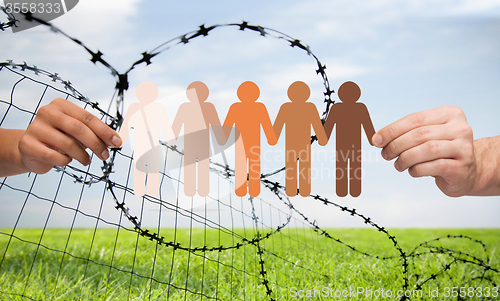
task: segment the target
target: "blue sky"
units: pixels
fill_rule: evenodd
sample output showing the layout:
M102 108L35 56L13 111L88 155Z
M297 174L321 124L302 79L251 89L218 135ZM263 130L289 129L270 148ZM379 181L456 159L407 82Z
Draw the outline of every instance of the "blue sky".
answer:
M119 1L83 0L70 12L54 21L55 25L84 42L90 49L103 51L105 59L120 71L124 71L146 50L150 50L165 41L196 29L202 24L210 25L245 21L278 30L304 42L326 66L331 86L335 91L344 81L355 81L362 89L361 101L368 107L376 130L410 113L446 105L459 106L464 110L477 138L500 135L500 122L497 116L500 108L500 1L356 1L355 5L350 1L200 1L180 2L123 0ZM310 85L312 92L310 101L323 111L321 78L315 75L315 61L283 41L261 37L254 32L240 32L233 28L219 28L208 36L169 50L153 59L153 64L147 67L139 66L130 76L131 87L126 96L126 104L136 101L133 91L142 80L154 81L160 89L160 97L166 105L170 120L175 117L177 103L168 99L179 99L191 81L202 80L209 86L211 92L209 100L216 105L220 119L224 118L230 105L237 100L235 90L242 81L252 80L261 87L261 101L266 104L272 121L286 98L286 89L294 80L302 80ZM385 162L377 151L366 143L362 146L370 158L364 162L363 194L358 198L336 198L332 179L324 176L313 180L313 191L344 205L357 208L381 224L391 227L500 227L500 197L466 197L455 199L444 196L435 186L432 178L413 179L406 173L398 173L390 162ZM2 47L0 60L24 61L55 72L70 80L80 92L103 105L110 102L115 80L104 67L90 63L88 54L60 35L54 34L41 26L21 33L0 32ZM297 197L293 199L296 206L324 226L359 226L339 212ZM315 165L318 170L334 168L334 164L317 152L334 150L334 143L330 142L325 148L315 145ZM271 158L262 164L270 170L283 164L274 158L284 146L282 138L277 146L265 148ZM0 82L0 95L4 95L11 87ZM0 206L7 208L11 199L5 196Z

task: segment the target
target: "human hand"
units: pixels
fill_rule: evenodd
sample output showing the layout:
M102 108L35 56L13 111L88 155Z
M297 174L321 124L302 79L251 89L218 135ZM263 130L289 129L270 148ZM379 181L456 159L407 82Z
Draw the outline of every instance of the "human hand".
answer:
M19 141L19 149L24 165L31 171L40 174L46 173L54 166L65 166L75 159L85 166L91 164L91 159L85 149L89 148L102 160L109 158L108 146L118 147L123 143L117 133L92 114L75 104L60 98L56 98L49 104L40 108L35 118Z
M440 107L409 115L379 130L372 138L373 144L378 147L382 148L382 157L387 160L397 159L394 164L395 168L401 172L407 169L411 177L433 176L438 187L444 194L454 197L462 196L468 194L473 187L476 175L476 162L474 154L473 137L472 129L468 124L464 113L459 107Z

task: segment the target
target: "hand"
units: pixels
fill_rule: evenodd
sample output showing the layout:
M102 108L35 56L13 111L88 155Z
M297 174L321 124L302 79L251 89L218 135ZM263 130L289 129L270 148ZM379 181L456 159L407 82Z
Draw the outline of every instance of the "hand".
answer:
M85 166L91 164L91 159L85 149L90 148L101 160L105 160L110 156L106 146L118 147L123 143L117 133L96 117L79 106L61 98L56 98L49 104L40 108L37 113L36 117L19 140L19 151L25 166L30 171L40 174L46 173L54 166L65 166L75 159Z
M401 172L407 169L411 177L433 176L438 187L444 194L454 197L466 195L471 191L474 185L476 174L476 162L474 154L473 137L472 128L468 125L465 115L459 107L441 107L438 108L411 114L385 127L376 133L372 139L374 145L383 149L381 155L387 160L397 159L394 164L395 168Z

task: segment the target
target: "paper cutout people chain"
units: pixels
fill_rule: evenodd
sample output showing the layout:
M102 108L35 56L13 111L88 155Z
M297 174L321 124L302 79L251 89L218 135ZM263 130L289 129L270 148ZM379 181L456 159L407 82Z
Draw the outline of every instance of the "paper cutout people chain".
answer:
M264 104L256 101L260 95L260 91L257 85L249 80L240 85L237 91L237 96L241 102L231 105L223 126L227 138L228 137L234 124L241 135L241 139L237 140L235 147L235 192L237 196L243 196L247 194L247 171L248 173L248 191L251 196L258 196L260 192L260 140L261 125L270 145L274 145L278 142L267 111Z
M236 91L240 101L231 105L222 128L214 105L206 101L209 95L209 88L203 83L197 80L188 86L186 93L189 102L181 104L171 128L166 112L162 105L154 102L158 95L158 88L151 82L142 82L135 91L140 103L131 104L119 133L125 143L132 123L135 127L134 157L139 159L134 161L134 193L141 197L147 190L150 195L157 195L159 186L159 150L158 146L159 128L161 126L168 143L173 144L179 136L181 129L184 128L184 188L186 196L194 196L197 190L200 196L208 196L209 190L210 127L213 129L218 145L224 145L235 127L235 192L237 196L245 196L247 192L247 184L250 196L258 196L260 192L260 155L261 126L270 145L275 145L285 126L285 182L287 196L308 196L311 191L311 125L321 146L326 145L336 123L336 148L337 152L336 181L336 192L339 197L350 195L357 198L361 193L361 127L362 125L370 143L375 131L366 106L357 102L361 94L360 88L353 82L346 82L339 87L338 94L342 103L335 103L331 108L323 128L316 106L308 101L311 89L304 82L298 81L291 84L287 92L290 101L282 105L273 126L264 103L256 102L260 95L260 91L257 85L250 81L243 82Z
M338 90L338 95L342 103L335 103L331 108L324 126L326 134L329 140L335 124L337 124L336 137L336 153L337 157L336 176L336 192L339 197L345 197L348 193L348 179L349 181L349 192L351 196L356 197L361 194L361 153L361 127L362 125L370 144L372 145L371 137L376 134L366 106L362 103L356 103L361 96L361 91L357 84L349 81L342 84Z
M168 143L175 144L175 138L166 112L162 104L154 102L158 96L158 89L154 83L146 81L139 85L136 91L136 96L139 101L130 105L119 132L123 142L128 138L130 127L134 125L134 195L141 196L146 193L146 174L147 176L147 191L150 195L154 196L158 194L159 186L159 159L160 155L159 150L159 127L161 127Z
M311 189L311 146L310 139L312 126L318 138L319 144L323 146L327 144L328 140L325 133L318 113L314 104L310 103L306 103L310 95L310 89L304 82L298 81L290 85L287 93L289 98L292 102L286 103L281 106L274 124L274 128L277 138L281 134L283 126L285 126L286 135L285 140L285 187L287 196L293 196L297 195L297 173L299 178L299 192L301 196L309 196ZM297 170L297 161L298 163L298 173Z
M180 106L172 126L176 138L178 138L181 129L184 124L184 189L186 196L194 196L196 193L196 167L198 167L198 194L203 197L208 195L209 191L210 165L210 127L212 127L217 140L219 144L225 144L226 140L222 130L217 112L213 104L206 101L209 95L209 89L205 84L199 81L195 81L188 86L186 93L189 103L185 103Z

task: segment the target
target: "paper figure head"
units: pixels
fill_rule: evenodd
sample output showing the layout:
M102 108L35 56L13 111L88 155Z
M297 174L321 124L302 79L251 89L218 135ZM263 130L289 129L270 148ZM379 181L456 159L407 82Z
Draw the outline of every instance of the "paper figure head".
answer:
M340 100L344 103L353 103L357 101L360 97L361 93L359 86L355 83L351 81L347 81L340 86L338 90L338 95Z
M142 103L147 104L151 103L155 101L159 94L158 89L155 84L149 81L145 81L140 84L139 85L136 90L136 96L138 100Z
M310 95L310 90L309 86L305 83L301 81L297 81L293 83L292 83L288 89L287 93L289 98L292 102L306 102L308 99Z
M237 95L241 102L254 102L259 98L260 94L260 90L259 88L254 82L250 81L246 81L240 85L237 91Z
M208 88L203 82L199 81L195 81L190 84L187 89L186 94L188 99L192 102L198 102L202 103L202 102L206 101L209 95L209 90Z

